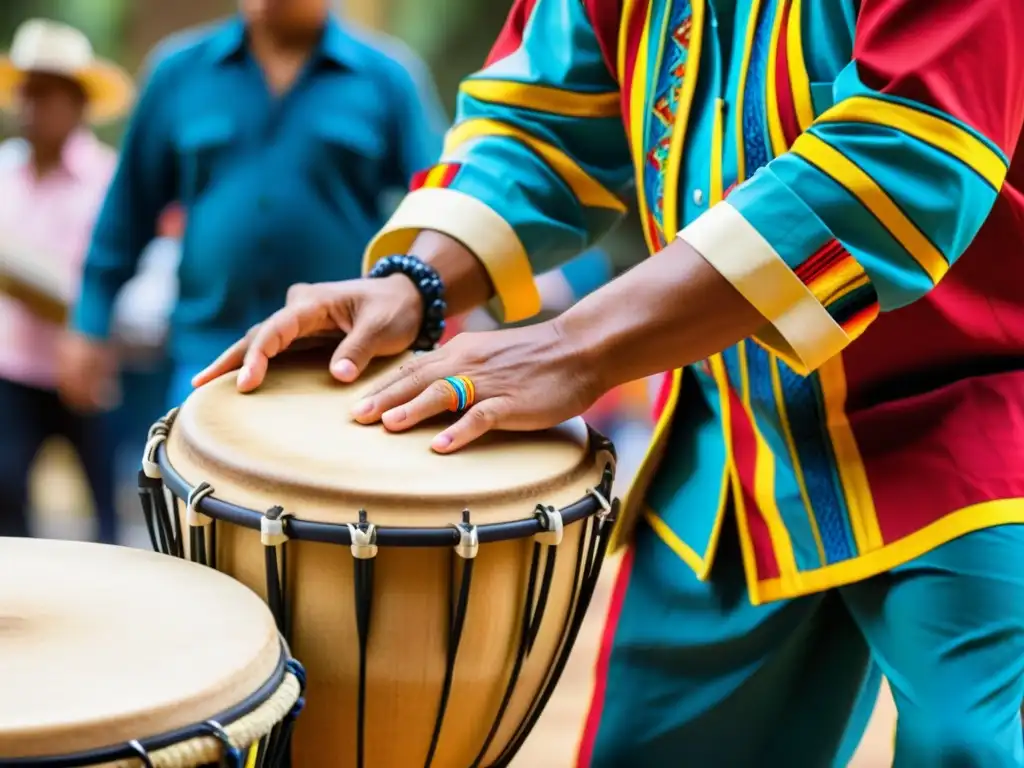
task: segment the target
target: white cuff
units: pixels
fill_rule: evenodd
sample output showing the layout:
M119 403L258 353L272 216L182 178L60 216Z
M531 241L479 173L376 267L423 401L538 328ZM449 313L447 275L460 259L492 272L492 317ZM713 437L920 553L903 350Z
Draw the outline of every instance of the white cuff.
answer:
M421 188L406 196L385 226L369 245L364 257L363 270L367 273L377 261L390 254L406 253L420 232L426 230L438 231L459 241L479 259L490 276L501 311L503 322L513 322L526 319L540 311L541 303L527 254L513 228L489 206L467 194L446 188Z
M777 353L799 373L806 375L840 352L851 341L843 330L762 235L729 202L720 202L683 229L678 235L696 250L764 316L771 325L754 335L764 344Z

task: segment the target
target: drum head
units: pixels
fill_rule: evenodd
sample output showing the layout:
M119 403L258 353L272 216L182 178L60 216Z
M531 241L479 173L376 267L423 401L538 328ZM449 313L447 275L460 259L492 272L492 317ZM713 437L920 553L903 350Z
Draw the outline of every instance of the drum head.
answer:
M516 519L531 515L532 506L523 507L521 499L546 495L546 489L564 489L594 467L585 425L579 418L548 431L527 433L494 432L456 454L440 455L430 449L431 439L452 419L450 415L402 433L388 433L381 425L363 426L351 419L350 409L379 379L412 356L377 362L357 384L347 385L332 378L327 369L329 357L314 351L272 361L266 383L253 394L238 394L232 373L192 393L174 422L168 449L169 462L193 487L204 480L214 486L217 498L261 510L278 503L295 516L341 523L336 511L371 505L376 511L414 502L417 507L454 509L456 517L437 522L440 526L455 520L462 507L495 509L491 522L503 521L495 507L506 501L519 501L505 519ZM378 524L429 524L427 520L378 519ZM550 503L568 503L576 498L550 499ZM332 507L337 514L321 511Z
M0 557L5 573L0 589L0 759L77 753L152 737L213 718L245 700L271 678L281 658L280 641L269 610L257 596L241 584L216 571L170 557L133 549L83 543L0 538Z

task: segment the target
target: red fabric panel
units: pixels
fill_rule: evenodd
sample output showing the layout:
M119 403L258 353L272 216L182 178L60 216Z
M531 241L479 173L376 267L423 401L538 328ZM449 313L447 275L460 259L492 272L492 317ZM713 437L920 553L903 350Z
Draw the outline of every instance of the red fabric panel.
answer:
M776 56L776 99L781 121L783 133L787 148L793 144L801 132L796 112L788 66L787 29L792 6L790 0L783 0L787 3L783 13L781 32L777 43Z
M538 0L516 0L499 35L486 60L485 67L503 59L514 53L522 43L525 27Z
M617 628L628 589L633 564L634 550L632 544L624 554L614 586L595 670L595 685L577 757L576 768L589 768L592 762L594 748L604 706L607 682L607 676Z
M871 408L850 417L874 497L876 512L884 542L889 543L921 529L951 512L991 500L1024 497L1024 398L1024 370L961 380L925 393Z
M753 427L737 394L730 389L732 448L736 468L739 478L747 527L754 546L755 563L758 581L777 578L780 572L767 526L759 511L753 492L755 485L756 463L756 439Z
M622 12L622 0L583 0L587 15L593 27L598 44L607 67L613 78L618 83L617 70L618 41Z
M1024 121L1024 3L1019 0L862 0L856 27L854 54L861 80L874 89L936 107L977 130L1001 147L1007 155L1013 155Z

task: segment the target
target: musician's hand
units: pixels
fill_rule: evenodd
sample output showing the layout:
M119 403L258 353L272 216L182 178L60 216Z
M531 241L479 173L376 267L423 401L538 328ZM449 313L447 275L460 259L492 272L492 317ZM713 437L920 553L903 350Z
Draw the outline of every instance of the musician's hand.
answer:
M462 334L434 352L416 358L382 381L353 409L353 416L362 423L381 421L387 429L400 432L449 409L451 392L441 380L449 376L467 376L475 387L475 403L456 423L435 437L431 447L444 454L454 451L492 430L534 430L552 427L587 410L604 391L598 362L590 350L567 338L556 321L502 331Z
M115 409L120 401L120 390L118 382L118 368L116 356L112 348L104 343L74 332L67 332L61 340L58 365L59 394L62 400L73 410L85 413Z
M238 391L249 392L258 387L265 377L269 360L284 351L298 339L340 331L347 334L332 356L330 370L334 376L344 382L354 381L374 357L398 354L408 349L415 340L421 326L423 313L422 300L416 286L404 275L395 275L386 278L360 279L340 282L296 285L289 290L285 307L254 328L193 379L193 386L200 386L221 375L240 368L237 378Z

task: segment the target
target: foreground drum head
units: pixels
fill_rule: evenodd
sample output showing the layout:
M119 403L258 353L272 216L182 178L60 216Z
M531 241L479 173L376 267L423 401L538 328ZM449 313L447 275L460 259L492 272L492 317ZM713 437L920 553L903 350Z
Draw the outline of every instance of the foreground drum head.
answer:
M33 757L86 751L151 737L213 718L247 698L272 676L282 656L279 637L269 610L248 588L222 574L178 559L132 549L82 543L0 538L0 558L5 576L0 582L0 758Z
M477 522L502 522L523 517L522 499L544 496L546 489L562 489L593 468L585 425L579 418L548 431L527 433L495 432L457 453L443 456L430 450L430 441L452 417L441 418L406 432L389 434L381 425L363 426L351 419L350 409L380 378L412 358L407 356L376 362L355 385L340 383L328 373L329 356L314 351L273 360L265 383L255 393L240 395L231 373L194 392L179 411L168 445L168 463L192 485L205 481L213 485L217 498L250 508L265 509L269 501L302 518L328 522L347 522L358 507L370 509L377 525L442 525L456 521L463 506L486 516ZM411 501L425 514L432 508L449 510L455 517L441 520L406 514ZM569 497L545 499L554 505L576 500ZM507 516L501 509L510 502Z

